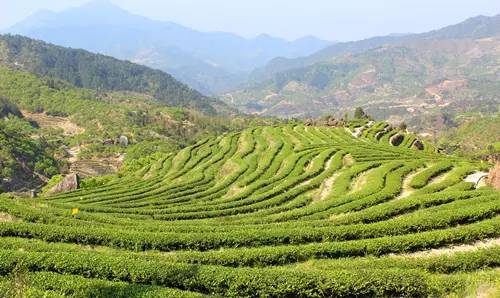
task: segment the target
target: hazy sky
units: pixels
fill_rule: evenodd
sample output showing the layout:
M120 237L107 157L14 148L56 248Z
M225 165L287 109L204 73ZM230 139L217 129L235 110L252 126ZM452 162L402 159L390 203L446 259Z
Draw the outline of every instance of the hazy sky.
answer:
M172 21L202 31L220 31L233 32L248 37L264 33L291 39L307 35L312 35L331 40L355 40L377 35L385 35L391 33L423 32L459 22L469 17L480 15L493 15L500 14L500 0L296 0L110 0L114 3L131 12L154 19ZM0 29L5 29L38 10L45 9L58 11L89 2L89 0L0 0Z

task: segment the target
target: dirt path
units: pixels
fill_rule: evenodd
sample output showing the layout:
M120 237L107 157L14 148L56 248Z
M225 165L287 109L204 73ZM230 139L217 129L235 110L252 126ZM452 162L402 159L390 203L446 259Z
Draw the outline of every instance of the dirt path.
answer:
M469 244L464 244L458 245L442 248L434 249L406 254L397 254L394 256L411 257L426 257L443 255L447 255L460 252L468 252L478 250L484 248L488 248L500 245L500 238L496 238L494 239L490 239L479 241Z
M4 213L0 213L0 222L14 222L19 220L15 217L9 214Z
M415 189L411 188L410 184L414 177L428 168L424 167L406 176L403 180L401 193L395 198L396 200L404 198L409 196L415 192Z
M318 158L320 156L316 156L313 160L311 160L307 166L304 168L305 172L310 171L312 168L312 166L314 159ZM332 161L334 157L333 155L332 157L330 157L325 166L325 171L330 168ZM299 186L301 186L310 184L313 179L315 179L316 178L311 178L301 183Z
M332 190L335 181L340 174L342 169L351 165L355 162L354 161L351 155L349 154L348 154L343 157L343 167L337 171L330 177L324 180L319 192L313 199L313 202L316 202L324 200ZM329 167L332 160L330 160L328 164Z
M435 184L439 183L445 180L449 174L453 169L450 170L445 172L429 180L426 186L424 186L424 187Z
M353 193L362 190L363 188L367 183L368 182L367 177L374 169L370 169L368 170L363 172L351 182L351 184L349 193Z
M324 200L332 190L334 182L340 174L341 173L337 172L332 175L332 176L328 178L324 181L321 189L319 195L314 198L314 200L315 202Z

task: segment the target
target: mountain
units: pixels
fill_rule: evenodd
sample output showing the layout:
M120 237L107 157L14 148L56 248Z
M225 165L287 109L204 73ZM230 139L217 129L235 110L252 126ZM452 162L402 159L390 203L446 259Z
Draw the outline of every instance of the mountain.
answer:
M224 95L225 101L245 112L286 117L299 117L314 116L351 110L356 106L365 106L372 115L381 119L393 117L405 118L443 108L460 110L486 104L492 112L498 109L498 94L500 90L500 16L488 17L481 16L467 20L462 23L426 33L397 36L377 37L356 42L340 43L324 49L312 55L298 59L277 59L253 74L254 80L248 84L246 88Z
M44 11L36 13L5 31L9 33L24 35L67 47L80 48L140 63L169 72L190 85L210 93L228 89L244 81L245 75L256 67L265 65L271 59L278 56L291 58L311 54L331 43L309 36L292 42L266 35L261 35L251 39L243 38L234 34L221 32L201 32L170 22L156 21L130 13L108 1L98 0L76 8L72 8L59 13ZM206 78L211 78L207 83Z
M170 75L164 72L99 54L95 54L84 50L71 49L53 45L40 41L20 36L0 35L0 63L8 65L40 75L67 81L78 87L108 91L130 91L147 94L154 97L161 102L169 106L191 108L213 114L220 108L224 108L225 105L218 101L204 96L198 92L179 82Z
M500 16L493 17L477 16L455 25L448 26L444 28L420 34L391 34L387 36L381 36L369 38L364 40L340 43L336 43L328 47L326 47L308 56L291 59L280 57L274 59L264 66L253 71L249 78L256 80L262 80L271 78L276 73L290 69L302 67L332 59L348 53L353 54L359 53L385 45L392 44L396 44L417 39L459 39L466 38L477 39L490 36L498 35L500 26Z

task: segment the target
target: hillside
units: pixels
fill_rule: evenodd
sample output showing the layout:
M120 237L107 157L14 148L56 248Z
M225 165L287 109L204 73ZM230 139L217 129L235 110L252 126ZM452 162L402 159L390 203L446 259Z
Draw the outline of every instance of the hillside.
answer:
M0 179L9 179L2 182L6 191L38 189L45 183L47 178L58 173L76 172L83 177L115 173L122 165L153 153L165 153L177 150L204 138L262 123L273 123L273 119L254 119L250 117L210 116L194 110L180 108L168 107L148 95L130 92L107 92L76 87L65 81L51 78L44 78L0 64L0 132L9 131L0 142ZM19 183L12 183L13 176ZM59 160L56 165L54 159ZM40 175L34 175L38 171Z
M369 38L364 40L340 43L337 43L316 52L308 56L291 59L287 59L282 57L274 59L265 66L254 71L252 78L258 81L269 79L277 73L290 69L304 67L320 62L327 61L346 54L355 54L360 53L386 45L394 44L395 45L410 41L433 39L479 39L499 35L500 33L500 15L492 17L479 16L468 19L461 23L449 26L436 30L419 34L411 34L380 36Z
M292 58L311 54L331 43L312 37L305 37L294 41L263 35L248 39L230 33L220 32L201 32L175 23L152 20L129 12L106 0L98 0L60 12L41 11L35 14L6 30L7 33L20 34L64 46L83 49L142 64L171 73L178 79L194 88L211 94L232 88L243 82L247 73L257 67L262 66L272 59L279 56Z
M224 100L243 111L264 115L275 115L283 117L303 117L334 113L338 115L357 106L364 106L369 113L379 119L387 119L394 115L399 120L447 108L449 110L461 110L465 107L477 107L486 104L493 107L490 112L498 111L498 102L500 63L500 16L493 17L479 17L468 20L463 23L427 33L412 35L380 37L357 42L336 44L301 60L281 60L276 62L276 66L269 65L269 70L262 70L256 73L263 79L258 78L244 89L224 95Z
M49 144L46 140L29 138L34 129L27 120L23 118L19 109L13 104L0 96L0 192L16 189L26 189L35 188L41 186L52 176L58 173L59 163L53 158L54 147Z
M138 162L103 185L33 200L14 199L7 196L0 197L0 269L0 289L5 293L31 292L41 296L71 293L76 296L100 296L111 295L159 297L211 295L237 297L334 297L338 296L423 297L497 295L500 289L498 272L500 224L499 192L463 180L485 166L467 160L435 153L431 150L418 150L392 146L371 137L384 125L371 123L365 132L355 138L351 129L295 125L258 127L203 140L174 154L157 154Z
M440 146L452 152L457 151L462 154L469 155L485 159L496 156L497 160L500 156L500 133L498 133L500 126L500 113L490 115L486 115L475 113L468 113L466 114L457 114L454 118L452 122L445 126L439 134L438 133Z
M52 45L44 42L20 36L0 35L0 63L22 70L31 72L43 77L49 77L64 80L78 87L107 91L130 91L149 95L157 99L164 104L170 106L196 109L207 113L214 114L219 110L227 110L224 104L216 100L204 96L176 80L170 75L161 71L142 66L110 57L79 50Z

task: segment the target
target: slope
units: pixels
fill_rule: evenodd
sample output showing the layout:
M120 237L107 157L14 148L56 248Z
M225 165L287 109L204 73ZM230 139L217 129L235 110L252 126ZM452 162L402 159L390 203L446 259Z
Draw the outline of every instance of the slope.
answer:
M17 106L0 96L0 192L14 190L25 190L43 185L50 177L58 173L58 164L53 157L54 146L52 146L44 139L33 139L30 136L34 129L31 127L30 123L23 118L21 113Z
M126 296L142 295L159 297L208 295L238 297L270 296L274 297L405 296L465 296L468 291L489 286L498 294L498 283L499 248L496 244L466 251L452 250L445 256L425 255L427 250L453 245L473 244L482 239L497 239L500 235L499 192L488 188L475 189L475 184L462 182L465 176L480 169L481 165L464 159L384 144L365 137L355 138L343 128L311 127L288 125L258 127L203 140L174 154L158 155L143 160L138 166L100 186L43 198L39 202L0 196L0 209L5 215L0 223L0 275L5 276L3 285L7 290L11 284L43 294L64 294L69 290L77 296L101 296L111 292ZM412 195L401 197L403 180L412 177L406 187L412 187ZM325 184L333 178L332 188Z
M498 82L500 46L500 16L493 17L479 17L468 20L463 23L427 33L397 37L391 36L335 45L303 59L304 63L295 61L289 62L281 60L276 68L270 64L270 70L257 73L263 79L257 78L244 89L227 94L223 97L225 101L244 111L268 115L277 115L285 117L303 117L309 115L315 116L341 109L349 110L358 105L366 106L369 112L378 118L386 119L392 115L409 117L445 107L458 110L464 107L482 105L486 102L496 101L499 88Z
M179 82L167 73L110 57L91 53L86 51L60 47L36 40L20 36L2 35L0 39L0 63L4 64L34 73L40 76L55 78L67 81L78 87L94 89L105 91L130 91L147 94L154 97L167 106L193 108L208 113L215 114L218 109L224 109L224 105L216 100L207 97Z
M246 127L259 123L272 123L272 120L256 119L238 116L210 116L195 110L180 108L168 107L148 95L131 92L112 92L78 88L65 81L51 78L44 78L0 64L0 129L2 129L0 155L0 176L3 184L7 185L4 190L17 190L38 188L45 183L48 177L60 173L75 172L83 176L112 173L122 164L153 153L169 152L190 145L203 138Z

